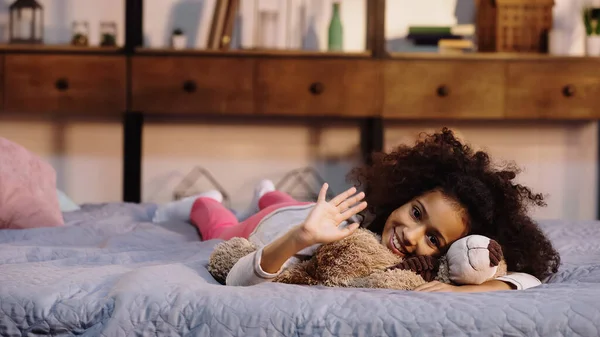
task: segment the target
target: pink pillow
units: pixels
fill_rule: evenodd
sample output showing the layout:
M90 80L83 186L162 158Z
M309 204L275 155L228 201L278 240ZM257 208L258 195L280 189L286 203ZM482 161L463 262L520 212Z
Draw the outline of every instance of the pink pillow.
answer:
M0 137L0 229L19 229L43 227L55 227L64 225L56 191L56 172L49 164L19 145Z

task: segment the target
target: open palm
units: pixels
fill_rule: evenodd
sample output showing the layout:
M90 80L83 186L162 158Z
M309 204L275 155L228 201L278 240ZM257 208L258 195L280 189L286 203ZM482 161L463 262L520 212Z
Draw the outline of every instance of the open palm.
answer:
M306 241L312 244L319 243L327 243L340 240L348 236L359 227L358 223L351 224L342 228L338 228L339 224L360 212L366 208L367 202L360 202L365 196L363 192L354 195L357 189L353 187L336 196L331 201L326 201L326 195L328 187L327 182L321 188L316 205L308 216L302 226L302 230Z

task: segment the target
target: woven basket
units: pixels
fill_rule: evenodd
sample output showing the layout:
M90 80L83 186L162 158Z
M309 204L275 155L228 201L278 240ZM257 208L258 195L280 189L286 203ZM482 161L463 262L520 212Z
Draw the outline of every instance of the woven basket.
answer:
M533 52L546 53L548 49L548 34L552 27L554 0L475 0L477 8L477 38L478 50L482 52Z

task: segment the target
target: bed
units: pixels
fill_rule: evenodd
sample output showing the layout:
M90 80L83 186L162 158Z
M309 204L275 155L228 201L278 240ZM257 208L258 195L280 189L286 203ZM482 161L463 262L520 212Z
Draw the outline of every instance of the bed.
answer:
M66 227L0 231L0 336L44 335L123 336L157 335L170 336L445 336L453 335L594 336L600 335L600 222L542 221L543 227L563 255L562 270L542 286L524 291L468 294L433 294L383 290L312 287L276 284L266 284L250 287L226 287L217 283L206 270L208 258L217 240L200 242L195 228L188 223L176 222L154 224L149 221L156 207L152 204L107 203L87 205L76 211L65 213Z

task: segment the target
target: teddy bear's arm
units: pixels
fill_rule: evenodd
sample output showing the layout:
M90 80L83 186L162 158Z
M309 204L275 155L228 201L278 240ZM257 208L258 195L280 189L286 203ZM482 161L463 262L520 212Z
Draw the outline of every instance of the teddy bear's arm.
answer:
M348 286L358 288L377 288L384 289L407 290L412 290L421 285L427 283L421 276L410 270L396 269L389 269L385 271L376 271L368 276L351 280Z
M317 285L318 283L309 273L308 271L311 270L311 264L314 261L308 260L291 266L283 271L277 276L273 280L273 282L283 283L290 284L313 285Z

